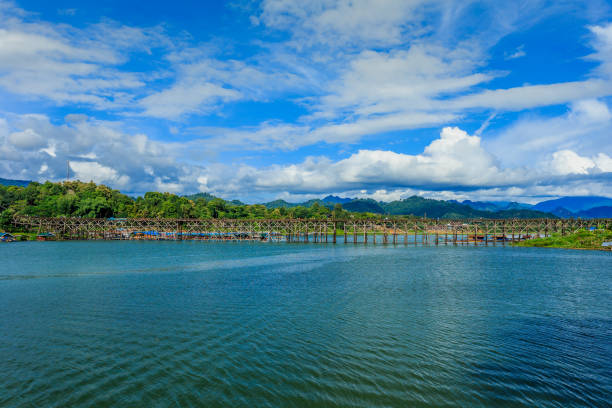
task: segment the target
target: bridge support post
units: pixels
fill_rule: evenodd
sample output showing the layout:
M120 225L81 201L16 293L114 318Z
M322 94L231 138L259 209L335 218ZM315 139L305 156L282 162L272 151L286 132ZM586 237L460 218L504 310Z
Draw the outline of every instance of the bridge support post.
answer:
M333 228L333 243L336 244L337 238L337 222L334 221Z

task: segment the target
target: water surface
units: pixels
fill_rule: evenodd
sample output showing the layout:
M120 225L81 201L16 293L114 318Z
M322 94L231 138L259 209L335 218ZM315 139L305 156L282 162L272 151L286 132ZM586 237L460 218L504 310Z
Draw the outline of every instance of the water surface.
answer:
M0 406L7 407L328 406L380 407L395 406L551 406L609 406L612 387L612 253L501 247L430 247L336 244L159 242L50 242L0 244Z

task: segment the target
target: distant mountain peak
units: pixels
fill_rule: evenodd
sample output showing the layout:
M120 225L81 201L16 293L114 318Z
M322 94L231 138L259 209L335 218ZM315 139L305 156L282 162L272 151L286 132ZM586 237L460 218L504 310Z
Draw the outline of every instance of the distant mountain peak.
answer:
M554 211L560 208L576 213L582 211L588 210L597 207L608 206L612 206L612 198L597 196L570 196L566 197L562 197L557 199L543 201L535 205L533 208L537 210L549 212Z
M31 182L30 180L24 180L8 179L0 178L0 185L11 186L17 186L24 187L28 186Z
M353 199L351 198L344 198L337 196L331 195L327 195L329 196L324 197L321 201L325 203L334 203L334 204L338 203L342 204L347 203L353 201Z

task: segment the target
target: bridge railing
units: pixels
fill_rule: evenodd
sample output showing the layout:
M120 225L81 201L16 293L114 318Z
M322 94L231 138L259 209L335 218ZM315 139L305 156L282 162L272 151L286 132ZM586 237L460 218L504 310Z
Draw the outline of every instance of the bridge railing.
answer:
M469 241L489 243L512 241L550 235L554 233L567 234L583 228L611 228L612 219L435 219L420 217L401 218L309 219L183 219L121 218L39 217L16 215L12 221L16 227L33 232L52 233L62 239L194 239L198 237L204 239L241 239L260 240L282 239L288 242L335 242L339 239L344 242L382 243L415 242L452 242Z

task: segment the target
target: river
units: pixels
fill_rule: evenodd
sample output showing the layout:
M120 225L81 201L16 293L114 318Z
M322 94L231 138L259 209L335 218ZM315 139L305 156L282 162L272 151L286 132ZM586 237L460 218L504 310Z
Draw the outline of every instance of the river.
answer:
M190 242L76 241L0 243L0 407L185 407L196 406L379 407L428 406L485 407L540 407L609 406L612 389L612 254L604 252L502 247L321 244Z

